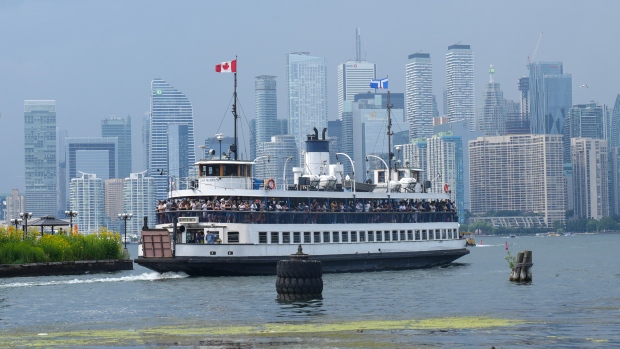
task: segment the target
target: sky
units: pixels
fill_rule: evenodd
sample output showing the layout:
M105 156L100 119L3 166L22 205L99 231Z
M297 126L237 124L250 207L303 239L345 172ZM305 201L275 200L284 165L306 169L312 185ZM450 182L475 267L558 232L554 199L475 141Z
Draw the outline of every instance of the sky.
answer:
M15 1L5 0L0 2L0 131L4 146L0 152L0 193L7 193L14 188L24 191L24 100L41 99L56 101L57 127L68 131L69 137L101 135L101 120L110 116L132 116L133 172L144 171L141 133L142 119L149 110L150 83L153 78L162 78L187 95L193 105L196 145L219 132L232 136L233 130L230 104L233 88L233 74L215 74L214 65L238 57L238 86L240 121L240 153L248 154L248 121L254 117L254 80L259 75L277 75L278 118L287 118L286 87L286 53L302 51L325 58L328 66L328 102L329 120L335 120L337 111L337 65L355 59L355 29L360 28L363 45L362 56L377 64L377 77L389 76L391 92L404 92L407 55L421 51L430 53L433 66L433 87L442 113L442 95L446 85L445 58L448 46L456 43L469 44L474 54L476 104L481 100L489 77L487 71L491 63L495 68L494 80L500 84L506 99L518 100L517 79L527 75L528 55L536 61L563 61L565 73L573 75L573 104L593 101L611 106L620 90L620 48L616 37L620 30L618 18L620 1L569 2L565 1L323 1L228 1L96 0Z

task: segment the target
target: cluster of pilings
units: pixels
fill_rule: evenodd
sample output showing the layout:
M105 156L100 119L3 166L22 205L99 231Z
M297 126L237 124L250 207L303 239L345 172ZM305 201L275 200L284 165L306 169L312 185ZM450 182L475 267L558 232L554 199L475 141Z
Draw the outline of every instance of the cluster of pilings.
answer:
M533 266L532 259L532 251L525 250L521 252L518 252L515 266L512 270L510 277L510 281L521 282L528 282L532 281L532 272L531 267Z

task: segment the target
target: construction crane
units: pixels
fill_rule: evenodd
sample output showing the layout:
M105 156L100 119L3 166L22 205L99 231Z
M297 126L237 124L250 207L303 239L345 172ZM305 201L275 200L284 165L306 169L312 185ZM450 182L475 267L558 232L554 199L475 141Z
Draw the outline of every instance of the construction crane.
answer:
M528 57L528 62L527 67L528 71L530 69L530 65L534 60L542 38L543 34L542 31L539 35L535 48L530 56L529 54Z

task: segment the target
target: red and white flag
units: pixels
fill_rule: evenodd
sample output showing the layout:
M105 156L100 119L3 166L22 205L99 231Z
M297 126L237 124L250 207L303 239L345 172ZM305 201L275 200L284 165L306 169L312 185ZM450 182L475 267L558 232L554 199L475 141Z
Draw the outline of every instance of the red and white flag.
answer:
M215 71L219 73L236 73L236 60L231 60L233 61L222 62L221 64L217 64L215 67Z

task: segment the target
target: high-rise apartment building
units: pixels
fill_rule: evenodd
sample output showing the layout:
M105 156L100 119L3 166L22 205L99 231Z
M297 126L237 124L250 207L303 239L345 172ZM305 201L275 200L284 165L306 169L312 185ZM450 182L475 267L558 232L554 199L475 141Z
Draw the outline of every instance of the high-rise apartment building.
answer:
M27 212L25 206L25 197L20 194L18 189L12 189L10 196L5 196L6 204L6 212L5 221L9 224L12 219L20 219L19 214L25 212Z
M508 135L505 136L480 137L469 142L471 213L476 214L484 214L491 211L511 211L543 215L543 221L549 228L556 221L565 223L565 189L563 173L563 152L562 135Z
M288 134L295 136L298 152L305 148L306 135L312 133L315 127L320 130L327 127L327 121L328 117L327 108L327 71L325 59L321 57L310 56L308 52L297 52L288 54L286 58L287 69L288 126L289 130Z
M103 181L94 174L82 173L80 177L71 179L70 188L70 209L80 213L74 219L74 224L77 224L79 233L87 234L94 233L98 231L100 227L104 226L105 220L105 209Z
M402 159L404 166L423 170L420 174L420 180L422 181L427 180L428 169L427 168L428 164L427 157L427 138L416 138L410 140L410 143L402 144L402 153L403 151Z
M490 136L497 135L505 135L506 131L507 113L506 102L503 96L503 93L500 88L500 84L493 81L493 75L495 71L494 67L491 64L489 71L490 80L485 91L482 106L477 115L476 126L477 130L482 132L486 135Z
M608 171L607 167L608 165L607 141L602 139L584 138L571 138L571 145L572 163L573 169L572 173L574 197L574 213L575 217L588 219L594 219L598 220L609 215Z
M607 141L608 139L609 177L609 195L610 215L620 215L620 93L616 98L613 110L610 115L608 134Z
M448 53L446 54L447 76L447 113L450 120L470 120L470 125L474 126L475 118L474 72L474 56L472 51L470 45L457 44L448 46Z
M416 53L409 55L406 67L406 89L405 91L406 117L409 124L409 139L422 137L425 138L432 136L432 130L435 105L432 89L432 67L430 53Z
M133 213L133 219L127 221L127 233L131 235L139 235L143 225L143 218L147 216L147 222L149 227L154 227L156 223L155 210L156 201L155 190L155 183L153 178L148 176L148 172L144 171L139 173L131 173L129 177L124 179L123 200L123 213Z
M124 178L128 177L132 170L132 165L131 118L132 117L128 116L125 118L109 117L101 121L101 137L118 137L118 178Z
M149 144L149 174L155 180L156 196L159 200L166 198L168 187L168 178L175 175L183 176L185 171L193 167L195 163L193 109L190 100L181 92L162 79L154 79L151 83L150 135ZM176 150L172 153L169 145L173 145ZM175 162L174 166L171 162Z
M292 135L277 135L271 137L271 142L262 142L262 154L269 158L263 158L257 161L255 167L255 177L261 179L274 179L278 188L282 188L285 184L293 185L293 175L292 168L297 166L300 162L299 155L297 151L295 139ZM291 159L287 161L290 156Z
M257 146L263 142L269 142L271 137L278 134L277 113L277 104L276 83L275 76L263 75L256 77L255 84L255 110L256 130L255 137ZM256 157L261 155L256 151Z
M529 82L529 77L521 77L518 81L518 89L520 92L520 99L518 103L518 112L511 113L509 112L507 116L507 121L506 130L507 134L524 134L531 133L530 126L530 121Z
M461 138L449 132L445 133L441 133L427 139L427 173L426 178L431 180L432 192L443 192L444 184L448 184L449 195L452 201L456 203L459 222L464 223L464 205L463 180L464 176L463 171L463 151Z
M26 211L33 213L33 217L39 217L49 215L55 215L57 211L57 164L56 141L56 113L54 100L24 100L25 150L25 189Z

